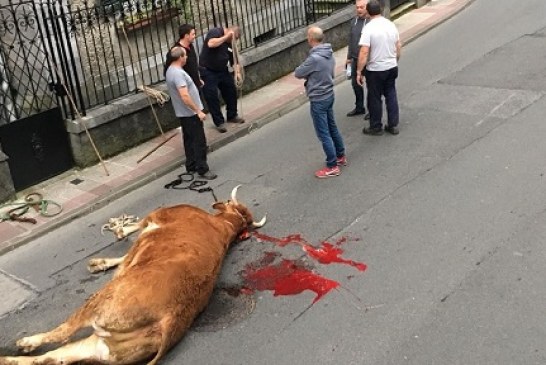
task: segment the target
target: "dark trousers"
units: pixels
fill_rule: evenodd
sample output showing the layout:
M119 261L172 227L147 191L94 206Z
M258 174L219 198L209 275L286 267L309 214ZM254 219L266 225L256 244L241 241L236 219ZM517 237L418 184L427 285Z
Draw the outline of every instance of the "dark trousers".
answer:
M399 122L399 109L395 81L398 76L398 67L393 68L385 71L372 71L366 70L365 73L367 89L367 103L370 116L370 129L380 129L383 127L382 122L382 114L383 110L382 103L382 97L384 95L387 112L387 125L390 127L396 127Z
M222 114L220 100L218 94L218 89L226 105L226 116L227 120L233 119L237 117L237 92L233 77L227 69L224 71L215 71L205 68L200 68L200 73L201 77L204 82L203 93L205 99L210 113L216 126L223 124L225 120Z
M206 140L203 123L196 115L189 117L181 117L179 118L182 130L183 144L186 157L185 167L188 172L196 172L200 174L203 174L210 170L207 161L207 149Z
M351 83L355 96L355 110L358 112L362 112L364 113L366 109L364 105L364 86L359 85L357 82L357 76L356 69L357 71L358 58L353 58L351 64Z

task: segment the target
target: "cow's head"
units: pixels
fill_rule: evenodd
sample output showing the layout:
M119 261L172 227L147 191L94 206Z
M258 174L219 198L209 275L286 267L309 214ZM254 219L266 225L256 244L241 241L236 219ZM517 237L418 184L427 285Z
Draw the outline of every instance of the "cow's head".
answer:
M213 204L213 208L219 210L221 215L224 215L233 224L237 231L243 230L249 226L256 228L262 227L266 221L265 215L259 222L255 222L252 214L246 206L238 202L236 198L237 189L242 185L238 185L232 190L231 199L226 202L217 202Z

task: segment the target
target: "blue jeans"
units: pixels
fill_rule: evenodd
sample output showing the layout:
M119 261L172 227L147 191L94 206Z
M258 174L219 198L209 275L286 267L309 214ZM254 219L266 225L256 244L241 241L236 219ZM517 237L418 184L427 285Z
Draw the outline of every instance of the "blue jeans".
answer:
M334 97L333 95L325 100L315 101L310 101L310 110L316 134L321 143L326 156L326 165L329 167L333 167L337 166L336 158L341 157L345 155L345 150L343 140L335 122L333 110Z

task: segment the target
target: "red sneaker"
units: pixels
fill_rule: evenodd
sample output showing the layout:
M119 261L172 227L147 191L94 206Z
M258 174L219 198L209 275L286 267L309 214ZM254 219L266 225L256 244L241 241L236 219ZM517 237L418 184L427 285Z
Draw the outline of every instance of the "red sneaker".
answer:
M326 178L331 177L338 176L342 173L341 172L340 168L337 166L333 167L326 167L322 169L315 172L315 176L318 178Z
M337 165L340 166L347 166L347 160L346 156L340 156L342 157L337 157L336 162L337 160Z

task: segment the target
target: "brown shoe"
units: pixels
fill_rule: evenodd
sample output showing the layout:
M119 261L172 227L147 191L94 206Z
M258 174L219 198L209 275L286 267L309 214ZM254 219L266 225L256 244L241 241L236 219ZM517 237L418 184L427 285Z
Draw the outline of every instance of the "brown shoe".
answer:
M234 118L226 121L229 123L241 124L245 122L244 118L236 117Z

